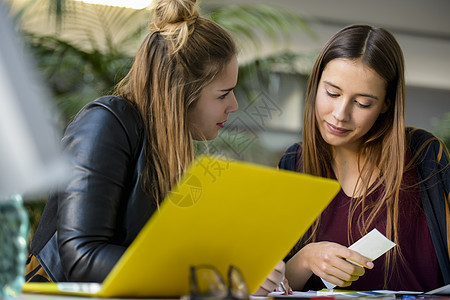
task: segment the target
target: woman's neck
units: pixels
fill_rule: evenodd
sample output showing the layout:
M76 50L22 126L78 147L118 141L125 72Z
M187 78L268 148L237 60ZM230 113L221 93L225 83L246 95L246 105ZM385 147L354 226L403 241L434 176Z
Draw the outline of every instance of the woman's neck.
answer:
M340 184L344 192L348 196L352 196L357 197L362 196L363 193L355 188L362 183L360 179L361 174L361 169L365 162L365 158L364 155L359 155L357 151L353 149L341 148L334 148L333 151L333 156L332 167L336 177ZM369 184L370 185L375 181L379 174L379 170L376 169L374 174L372 174ZM355 191L357 191L355 195L354 194Z

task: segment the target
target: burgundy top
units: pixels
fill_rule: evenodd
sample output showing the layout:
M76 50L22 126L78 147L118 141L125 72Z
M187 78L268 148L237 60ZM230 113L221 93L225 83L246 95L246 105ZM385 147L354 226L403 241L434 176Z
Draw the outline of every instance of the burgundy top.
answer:
M366 269L366 273L346 289L355 290L379 290L384 289L400 291L402 290L427 291L440 287L444 284L431 238L426 218L421 202L417 184L414 188L400 191L399 202L399 243L404 259L404 263L398 258L394 268L390 267L393 271L387 281L387 285L384 288L385 254L375 260L373 269ZM350 198L342 189L323 212L317 241L329 241L338 243L342 245L349 246L347 235L348 231L348 215ZM386 209L377 216L368 232L374 228L386 235ZM319 277L313 275L305 286L305 290L319 290L325 287ZM418 182L416 170L413 168L405 174L403 182L407 187ZM366 203L376 202L384 188L380 187L369 195ZM352 225L352 232L353 242L361 238L354 218ZM359 216L361 210L360 206L356 211L354 216ZM410 160L410 156L405 159Z

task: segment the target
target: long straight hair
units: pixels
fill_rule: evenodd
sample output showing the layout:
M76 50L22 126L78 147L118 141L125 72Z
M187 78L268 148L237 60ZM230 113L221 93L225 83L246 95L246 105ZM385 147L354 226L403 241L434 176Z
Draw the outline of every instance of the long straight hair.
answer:
M399 195L404 171L406 144L404 118L405 98L404 63L402 51L394 36L385 29L372 27L367 25L351 25L340 30L329 40L320 53L313 67L307 90L303 129L303 152L301 164L302 171L309 174L320 176L331 177L330 167L333 157L332 149L323 139L319 131L315 113L315 106L317 91L322 73L328 63L333 60L339 58L358 60L378 73L387 83L386 100L389 106L387 111L379 116L371 129L362 139L358 155L358 165L360 169L360 175L354 191L349 213L348 225L351 231L352 221L356 218L360 234L364 235L373 223L376 217L385 207L387 212L386 227L386 236L398 244L398 235ZM390 262L401 256L401 247L396 247L393 252L389 252L386 258L385 285L388 275ZM380 186L384 187L382 195L376 203L369 205L365 202L368 195ZM313 226L308 239L315 240L320 219L318 219ZM381 170L380 177L371 188L371 179L376 169ZM360 216L354 216L358 207L363 208ZM350 231L348 238L350 244L352 235ZM361 163L362 155L366 159Z
M157 206L178 180L194 157L191 131L187 123L187 115L189 108L198 100L201 90L217 77L236 54L236 47L231 37L221 26L210 20L200 17L195 0L159 0L154 10L153 20L150 25L150 32L146 37L138 51L133 64L128 74L116 87L116 94L134 103L142 115L145 133L145 152L147 163L143 174L144 190L151 194Z

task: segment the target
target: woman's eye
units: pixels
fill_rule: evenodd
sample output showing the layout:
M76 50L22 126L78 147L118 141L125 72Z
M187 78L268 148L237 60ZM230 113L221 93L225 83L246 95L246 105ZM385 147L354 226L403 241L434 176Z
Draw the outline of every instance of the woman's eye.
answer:
M358 106L362 108L368 108L372 105L368 104L364 104L357 101L356 101Z
M335 98L339 96L339 94L336 94L331 92L327 90L326 92L328 96Z
M226 97L229 93L229 92L226 93L218 97L218 99L225 99Z

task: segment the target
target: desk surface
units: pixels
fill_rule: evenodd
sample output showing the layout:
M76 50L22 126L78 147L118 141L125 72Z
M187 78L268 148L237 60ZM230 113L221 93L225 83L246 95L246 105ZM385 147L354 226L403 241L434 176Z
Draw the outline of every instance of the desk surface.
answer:
M280 294L282 293L274 292L268 297L250 296L250 300L265 300L269 299L278 300L301 299L312 299L316 297L340 300L347 299L356 299L367 300L371 299L382 300L387 300L404 299L404 297L392 294L380 296L365 296L361 297L355 296L350 297L336 294L337 295L332 295L326 296L318 294L313 295L308 292L294 292L294 295L286 296ZM30 293L22 293L16 298L10 300L106 300L104 299L113 300L124 300L125 298L107 298L87 297L79 296L57 295ZM408 300L420 300L427 299L434 300L445 299L449 300L450 296L433 296L425 297L422 295L408 295ZM125 300L159 300L156 298L127 298ZM165 298L160 300L180 300L177 298Z
M123 298L119 299L120 298L105 298L83 297L78 296L58 295L40 294L34 293L21 293L17 298L13 298L10 300L106 300L104 299L113 300L124 300ZM135 299L131 298L130 298L126 298L126 300L146 300L142 298ZM171 300L167 298L166 298L162 300ZM150 300L156 300L158 299L153 298Z

